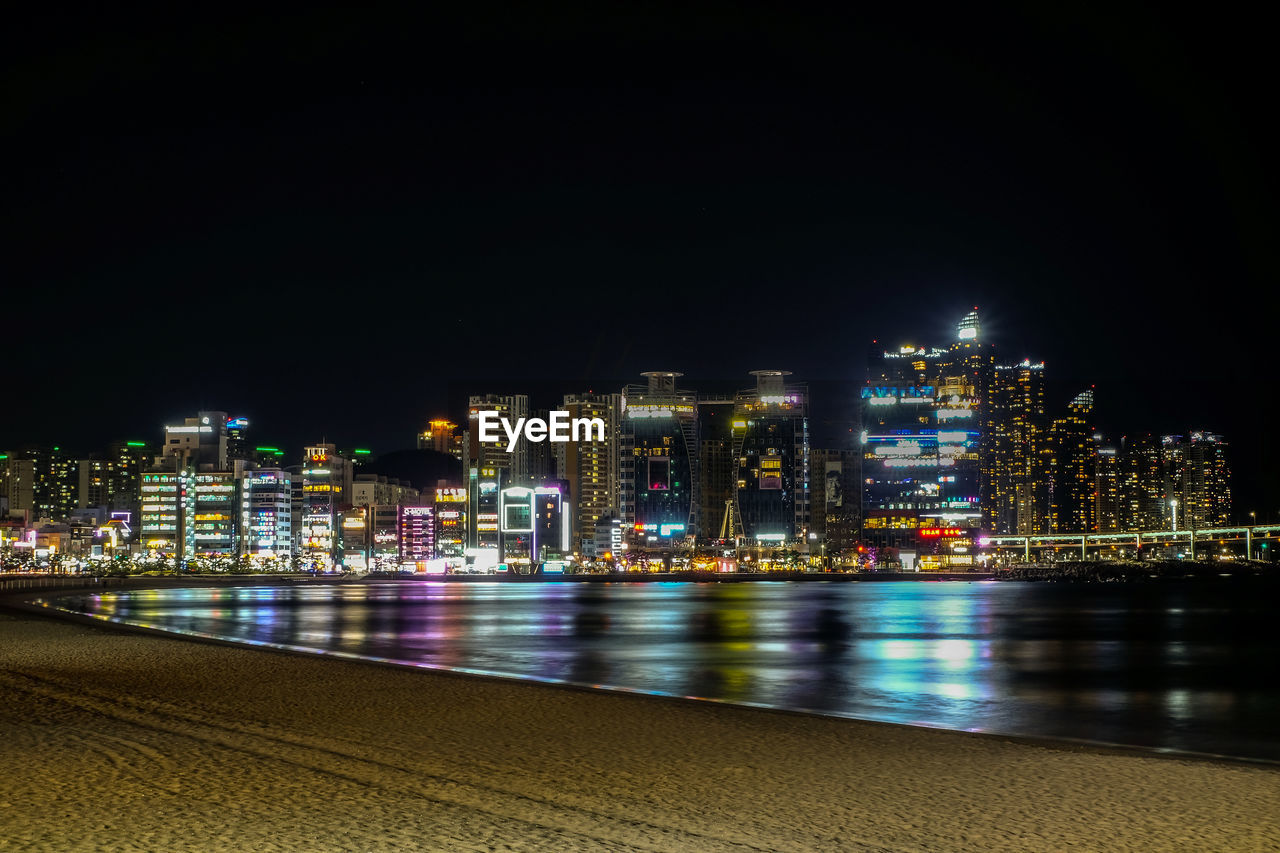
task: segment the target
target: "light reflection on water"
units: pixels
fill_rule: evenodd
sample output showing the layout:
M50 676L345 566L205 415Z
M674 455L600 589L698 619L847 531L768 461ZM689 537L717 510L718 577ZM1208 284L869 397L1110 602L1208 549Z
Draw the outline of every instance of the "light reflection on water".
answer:
M1280 644L1271 628L1277 608L1248 593L1194 585L1130 587L971 583L829 583L651 584L373 583L287 587L151 590L63 598L59 604L118 621L251 642L411 663L949 728L1061 737L1280 760L1280 739L1272 731L1280 706L1280 690L1271 674Z

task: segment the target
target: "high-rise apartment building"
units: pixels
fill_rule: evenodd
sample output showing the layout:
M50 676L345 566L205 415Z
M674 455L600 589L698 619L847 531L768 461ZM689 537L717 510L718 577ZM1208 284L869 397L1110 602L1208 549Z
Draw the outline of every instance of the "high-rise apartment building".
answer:
M1067 415L1054 419L1049 431L1050 459L1050 525L1052 533L1067 534L1090 532L1096 530L1095 501L1096 449L1089 420L1095 403L1092 389L1081 392L1068 405Z
M1202 529L1229 524L1232 501L1230 485L1230 470L1227 459L1227 444L1221 435L1205 431L1193 431L1184 436L1166 436L1162 438L1165 488L1165 512L1171 526L1173 510L1171 500L1177 499L1178 528Z
M1018 533L1031 534L1048 532L1049 476L1045 451L1049 425L1046 414L1044 362L1032 362L1028 359L1018 364L995 366L990 394L990 438L987 444L991 451L987 464L990 475L988 499L983 505L984 529L1003 534Z
M561 408L569 413L570 422L578 418L599 419L604 425L604 440L593 431L589 439L552 445L559 455L559 477L568 482L569 492L567 499L571 514L570 536L573 549L582 555L589 550L588 543L594 544L596 523L602 518L616 515L620 501L620 481L619 432L622 413L622 396L618 394L587 394L565 395Z
M511 485L526 485L531 481L530 452L529 443L522 433L511 453L507 449L507 440L500 426L497 430L502 440L495 442L481 442L478 419L480 411L496 411L499 417L504 418L514 427L520 419L530 417L528 395L508 395L488 394L471 396L469 400L467 437L468 441L467 468L476 468L485 471L501 472L499 476L504 487Z
M1140 531L1166 529L1162 443L1159 437L1149 434L1126 436L1122 441L1120 467L1121 531Z
M1094 531L1105 533L1118 532L1122 531L1123 508L1124 504L1122 488L1123 478L1123 461L1118 448L1102 440L1103 436L1095 435L1094 510Z

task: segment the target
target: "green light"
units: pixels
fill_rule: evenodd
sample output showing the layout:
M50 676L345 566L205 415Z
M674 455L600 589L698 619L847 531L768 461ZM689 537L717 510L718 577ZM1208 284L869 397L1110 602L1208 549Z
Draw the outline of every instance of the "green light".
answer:
M53 449L56 453L56 451L60 451L60 447L58 446L54 446Z
M254 449L258 452L265 452L276 453L280 452L279 448L273 447L258 447Z
M0 454L0 459L7 459L9 458L7 454Z
M354 449L354 454L365 455L370 455L371 451L367 449Z
M147 443L139 441L127 441L126 445L130 447L145 447Z

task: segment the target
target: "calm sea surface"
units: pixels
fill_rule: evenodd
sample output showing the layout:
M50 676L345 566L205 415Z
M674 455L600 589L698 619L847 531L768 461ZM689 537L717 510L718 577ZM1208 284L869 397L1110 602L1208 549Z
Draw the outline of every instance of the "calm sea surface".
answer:
M721 584L427 583L403 582L315 586L137 591L59 598L58 605L127 623L236 640L416 664L692 697L934 727L1069 738L1280 761L1280 610L1274 596L1223 585L1081 585L1002 583L743 583Z

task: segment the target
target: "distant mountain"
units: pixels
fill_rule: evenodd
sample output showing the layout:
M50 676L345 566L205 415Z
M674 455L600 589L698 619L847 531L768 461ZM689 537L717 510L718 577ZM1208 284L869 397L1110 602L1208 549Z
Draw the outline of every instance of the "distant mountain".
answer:
M446 480L450 485L463 486L461 463L452 456L429 449L410 449L387 453L357 468L357 474L376 474L409 482L414 487L420 490L435 489L440 480Z

